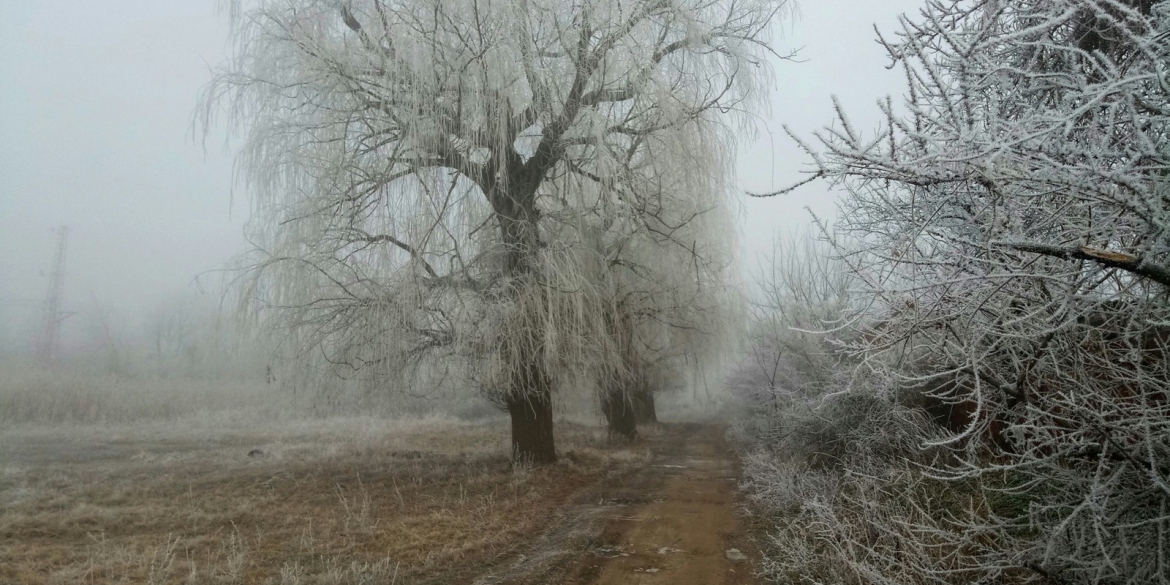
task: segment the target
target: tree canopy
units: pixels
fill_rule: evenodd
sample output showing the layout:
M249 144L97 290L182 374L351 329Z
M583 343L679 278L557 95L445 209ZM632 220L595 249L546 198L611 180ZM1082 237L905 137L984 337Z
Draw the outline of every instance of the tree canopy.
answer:
M606 305L621 301L638 305L630 312L683 330L718 323L707 315L719 308L734 241L726 210L733 129L756 104L767 77L767 26L786 4L783 0L494 0L413 0L399 1L284 0L260 3L232 2L235 54L202 96L204 124L224 115L246 133L239 167L253 203L250 299L289 330L294 346L317 351L338 370L442 377L456 366L516 415L535 398L542 404L557 373L617 363L618 344L605 324Z

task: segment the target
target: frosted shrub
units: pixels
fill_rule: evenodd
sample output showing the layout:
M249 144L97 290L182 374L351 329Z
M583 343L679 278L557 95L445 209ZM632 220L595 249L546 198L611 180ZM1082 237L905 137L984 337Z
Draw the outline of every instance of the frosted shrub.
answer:
M899 512L880 493L841 499L832 511L877 505L901 539L897 555L856 556L853 551L877 550L859 534L843 533L840 554L863 580L874 582L1170 583L1170 289L1170 208L1166 180L1170 165L1170 84L1167 73L1170 2L1150 0L963 0L927 2L917 20L904 19L898 37L882 41L908 80L904 106L882 103L888 122L874 137L862 136L839 108L839 124L817 134L818 147L804 144L814 163L810 180L824 179L845 191L835 233L854 245L838 254L850 267L868 307L858 337L846 344L865 367L919 392L939 410L950 434L925 445L950 448L957 458L924 473L943 482L909 500L915 507ZM939 492L968 490L966 502L939 503ZM933 556L899 556L913 550L932 551Z

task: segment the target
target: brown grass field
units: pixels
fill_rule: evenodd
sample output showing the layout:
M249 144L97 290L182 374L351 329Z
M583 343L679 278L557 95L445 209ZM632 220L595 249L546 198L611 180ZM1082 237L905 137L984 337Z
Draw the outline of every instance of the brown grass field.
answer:
M91 583L340 584L465 582L516 555L527 540L548 527L553 512L587 487L642 466L649 456L644 447L610 446L602 428L561 422L557 431L561 462L547 469L513 470L507 458L508 440L506 419L472 423L443 418L407 421L373 417L306 418L267 422L215 413L139 423L10 425L0 431L0 584Z

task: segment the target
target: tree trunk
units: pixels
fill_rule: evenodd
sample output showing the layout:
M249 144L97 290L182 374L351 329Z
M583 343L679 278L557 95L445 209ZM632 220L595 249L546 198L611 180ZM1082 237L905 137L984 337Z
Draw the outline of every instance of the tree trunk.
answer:
M612 389L604 393L602 400L602 411L607 421L609 433L612 438L619 438L632 441L637 435L637 422L634 406L621 389Z
M632 398L632 405L637 424L655 424L658 422L653 393L649 388L642 387L634 392Z
M552 381L538 354L542 351L544 331L539 325L526 332L526 338L514 355L508 356L509 361L514 360L515 373L505 399L512 425L512 457L514 464L541 465L554 463L556 459L553 430ZM500 230L504 254L504 272L517 280L512 290L521 291L528 287L539 287L540 264L538 254L541 245L538 227L539 213L535 204L535 193L540 177L527 176L523 165L517 158L505 171L509 178L506 191L494 179L482 186L495 213Z
M542 465L555 463L556 457L553 429L553 413L550 381L539 365L531 363L524 380L518 380L520 389L507 397L506 405L511 418L512 442L512 459L515 464L528 465Z

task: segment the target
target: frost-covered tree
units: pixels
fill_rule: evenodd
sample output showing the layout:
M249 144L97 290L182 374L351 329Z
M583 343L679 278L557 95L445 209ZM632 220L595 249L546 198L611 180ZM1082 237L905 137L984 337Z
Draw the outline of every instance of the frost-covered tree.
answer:
M843 464L853 445L863 444L869 452L890 451L881 441L869 441L877 435L893 436L895 419L880 395L850 390L868 387L864 379L850 379L857 361L842 349L855 333L850 325L856 311L848 267L835 256L828 240L814 238L811 232L796 232L775 240L771 251L761 259L748 300L751 306L745 342L726 380L727 387L746 409L734 432L753 443L770 458L768 469L788 468L794 474L821 473L827 461ZM747 482L755 486L783 481L770 473L767 478L751 477ZM753 455L744 460L750 475L760 470Z
M235 55L204 93L201 110L205 124L224 114L246 134L239 162L254 208L250 234L256 246L248 282L250 305L284 327L293 346L324 358L333 371L405 381L443 378L457 370L511 414L514 456L539 463L554 461L552 395L558 377L614 360L615 346L603 319L608 292L593 276L620 259L597 251L620 251L626 239L686 250L701 263L722 234L683 239L697 219L723 206L729 165L729 121L753 107L759 91L768 24L786 3L782 0L280 0L261 2L231 2Z
M814 386L813 395L840 388L832 373L838 369L835 345L848 337L848 318L852 313L850 294L850 274L845 264L835 257L828 241L814 238L809 234L796 233L783 240L775 241L772 250L761 265L756 280L756 294L753 302L754 338L752 361L758 374L769 379L768 386L778 390L780 372L775 365L780 361L788 362L790 366L785 391L800 391L802 386Z
M882 42L907 75L908 95L904 105L880 104L889 122L875 137L863 136L841 111L838 124L818 134L819 146L805 145L815 164L812 179L825 179L845 190L836 231L861 245L841 252L871 294L871 317L858 346L870 366L892 374L946 408L954 433L944 443L967 455L943 476L985 489L954 522L889 528L911 539L895 549L869 542L871 582L895 566L941 582L1170 583L1170 186L1170 2L1149 0L929 0L918 19L905 19L899 36Z
M738 317L731 288L736 279L733 272L734 228L727 210L713 204L672 230L671 240L691 245L663 245L662 237L633 224L603 223L604 229L594 230L597 257L607 259L595 277L603 306L601 313L610 348L609 357L592 370L602 411L614 436L634 437L638 424L657 422L653 394L678 385L689 360L716 361L727 342L727 336Z

